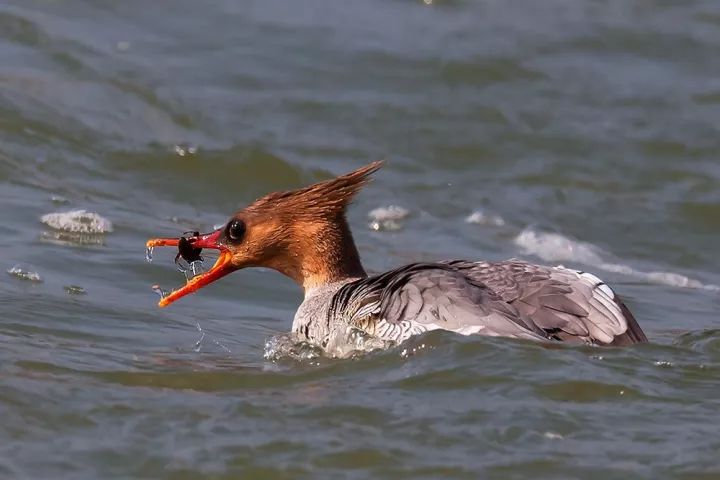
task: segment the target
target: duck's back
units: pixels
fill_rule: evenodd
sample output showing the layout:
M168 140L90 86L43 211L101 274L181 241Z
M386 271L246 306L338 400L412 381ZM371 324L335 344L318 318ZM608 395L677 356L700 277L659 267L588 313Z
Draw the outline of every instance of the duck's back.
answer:
M627 308L611 288L592 274L560 267L546 267L516 260L500 262L479 262L457 261L410 264L385 273L348 283L338 289L325 313L327 325L339 322L349 324L379 338L398 341L429 330L444 329L460 333L535 339L547 339L576 343L622 345L646 342L647 338Z

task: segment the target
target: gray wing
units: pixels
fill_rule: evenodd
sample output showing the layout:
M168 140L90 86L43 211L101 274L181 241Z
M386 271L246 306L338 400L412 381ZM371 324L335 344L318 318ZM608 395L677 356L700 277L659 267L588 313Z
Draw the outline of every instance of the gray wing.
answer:
M475 334L533 339L542 339L548 336L532 322L526 322L514 306L505 301L488 287L463 271L448 264L438 263L416 263L399 268L378 276L368 278L346 285L334 296L329 315L334 316L341 312L351 325L355 326L374 336L390 340L401 341L415 334L436 329L450 330L463 334Z
M447 264L489 288L503 300L514 307L523 318L528 319L552 338L565 341L602 344L624 345L647 342L647 338L629 310L611 288L592 274L562 267L548 267L515 260L494 263L454 261Z

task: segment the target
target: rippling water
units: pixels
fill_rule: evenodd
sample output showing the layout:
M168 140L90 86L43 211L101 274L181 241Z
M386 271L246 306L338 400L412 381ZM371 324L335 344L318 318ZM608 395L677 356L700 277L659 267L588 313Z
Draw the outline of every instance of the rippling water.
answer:
M5 0L0 4L0 245L2 252L0 348L0 478L580 478L719 479L720 254L720 5L714 1L492 1L434 0L149 2ZM389 161L349 214L365 264L372 272L420 259L501 259L513 256L596 271L623 294L653 343L626 349L572 348L432 333L389 351L344 361L278 352L276 336L288 330L301 294L291 282L270 271L243 271L167 309L159 310L150 285L176 286L183 278L172 266L173 253L157 251L154 265L144 262L144 240L222 223L234 209L269 191L299 186L350 170L380 157ZM44 215L85 209L80 231L58 230Z

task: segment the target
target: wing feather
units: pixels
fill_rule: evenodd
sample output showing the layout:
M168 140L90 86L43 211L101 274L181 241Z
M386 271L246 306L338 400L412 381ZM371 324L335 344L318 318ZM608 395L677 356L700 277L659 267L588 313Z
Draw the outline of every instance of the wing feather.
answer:
M519 314L528 318L548 333L563 331L562 338L576 337L582 342L605 344L621 344L647 342L646 337L627 308L611 288L594 275L584 272L562 267L547 267L516 260L494 263L457 261L448 263L465 272L474 279L485 284L511 305L516 306Z
M373 331L382 338L400 341L419 331L442 329L463 333L477 333L489 335L539 339L544 338L542 331L533 325L525 324L515 308L504 301L485 285L478 283L463 273L445 264L419 263L406 266L376 277L371 277L345 286L335 297L345 299L335 308L350 314L350 323L359 326L374 322ZM372 298L376 308L352 309L353 300L360 297ZM367 314L368 310L373 312L369 320Z
M628 344L648 341L629 311L609 286L591 274L562 267L545 267L517 260L508 260L502 263L455 261L436 263L416 263L345 285L334 297L329 315L343 314L350 323L383 338L399 341L420 332L436 329L444 329L466 334L475 333L485 335L521 338L552 338L567 341L602 344Z

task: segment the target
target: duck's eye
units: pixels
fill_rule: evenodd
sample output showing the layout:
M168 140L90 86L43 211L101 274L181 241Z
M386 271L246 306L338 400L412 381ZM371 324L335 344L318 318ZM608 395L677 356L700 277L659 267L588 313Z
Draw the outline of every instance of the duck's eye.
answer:
M234 220L228 225L227 234L231 241L237 242L242 241L246 228L245 224L240 220Z

